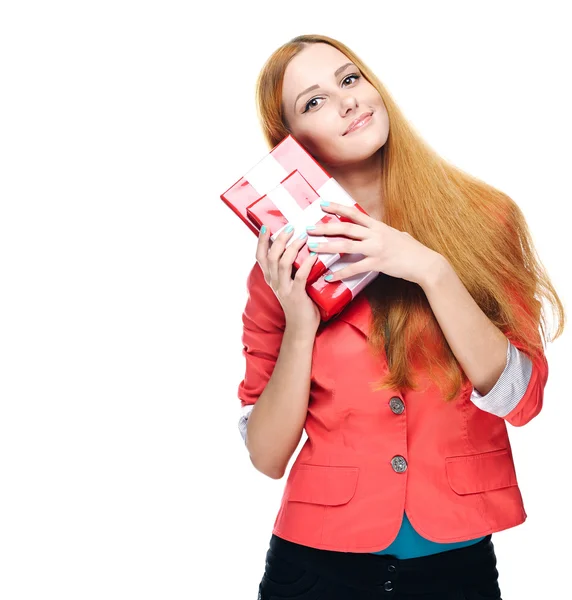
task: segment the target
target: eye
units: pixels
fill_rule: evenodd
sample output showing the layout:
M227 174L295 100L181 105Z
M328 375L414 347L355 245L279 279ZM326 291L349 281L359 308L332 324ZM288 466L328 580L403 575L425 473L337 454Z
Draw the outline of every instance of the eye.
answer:
M309 104L315 100L322 98L320 97L314 97L307 102L305 106L305 109L302 114L303 114L309 110L309 108L312 108L317 105L311 106ZM343 79L342 82L352 78L355 78L355 80L359 79L361 76L357 74L351 74Z

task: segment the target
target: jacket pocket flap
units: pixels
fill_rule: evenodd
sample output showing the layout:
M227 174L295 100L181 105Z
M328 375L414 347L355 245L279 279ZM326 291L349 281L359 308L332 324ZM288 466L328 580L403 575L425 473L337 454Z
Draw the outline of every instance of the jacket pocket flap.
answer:
M446 457L446 468L447 476L450 486L456 493L461 495L481 492L518 485L512 456L508 448L488 452L462 456Z
M359 467L310 465L302 463L296 468L290 486L288 500L333 506L347 503L354 495L356 490L359 471Z

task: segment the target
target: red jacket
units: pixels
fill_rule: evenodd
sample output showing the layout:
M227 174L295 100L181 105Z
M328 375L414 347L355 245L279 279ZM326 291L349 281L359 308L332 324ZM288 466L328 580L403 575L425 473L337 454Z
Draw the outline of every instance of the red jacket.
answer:
M389 546L399 531L404 509L416 532L434 542L449 543L472 539L521 524L527 518L518 484L506 425L523 426L540 412L549 369L544 354L533 361L530 381L521 402L503 418L479 409L470 399L472 385L466 385L454 401L445 403L437 387L418 366L419 390L402 393L389 390L371 391L370 382L377 382L387 370L387 362L372 355L365 340L370 327L371 308L362 292L336 317L318 330L313 350L309 406L304 428L308 437L290 470L272 533L290 541L321 549L349 552L375 552ZM255 403L271 375L280 349L285 323L282 308L256 262L247 279L248 299L243 315L243 338L246 374L237 391L243 407Z

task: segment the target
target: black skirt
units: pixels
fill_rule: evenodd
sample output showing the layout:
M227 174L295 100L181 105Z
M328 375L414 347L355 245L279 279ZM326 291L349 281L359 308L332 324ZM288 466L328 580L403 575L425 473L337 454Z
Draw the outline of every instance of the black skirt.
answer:
M354 553L332 551L308 547L291 542L272 534L266 557L265 569L258 591L258 600L371 600L385 598L400 600L502 600L498 580L498 573L491 533L475 544L421 557L399 559L390 554Z

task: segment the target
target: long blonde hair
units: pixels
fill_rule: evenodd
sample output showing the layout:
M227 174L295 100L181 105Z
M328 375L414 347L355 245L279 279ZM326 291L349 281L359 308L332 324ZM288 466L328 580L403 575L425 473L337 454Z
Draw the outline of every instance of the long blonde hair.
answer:
M277 49L264 64L256 83L256 109L265 139L270 150L290 133L282 111L282 88L284 72L290 60L309 44L326 43L336 48L354 62L364 76L378 91L387 109L390 127L388 139L382 149L383 222L392 227L409 233L423 244L446 257L477 304L495 325L506 334L514 345L531 358L543 349L539 326L546 341L546 322L541 299L545 297L558 314L558 329L552 341L562 334L565 320L564 308L535 250L525 218L517 204L504 193L453 166L426 144L403 115L381 82L356 54L341 42L323 35L302 35L294 38ZM375 353L385 349L389 371L374 389L417 389L411 367L413 353L421 352L431 373L437 368L449 386L448 392L439 384L446 401L453 400L468 380L444 336L421 286L403 279L381 274L365 290L373 312L372 330L368 340Z

